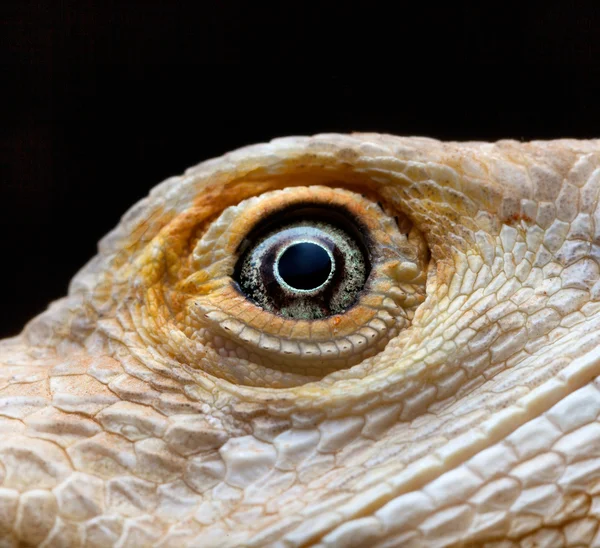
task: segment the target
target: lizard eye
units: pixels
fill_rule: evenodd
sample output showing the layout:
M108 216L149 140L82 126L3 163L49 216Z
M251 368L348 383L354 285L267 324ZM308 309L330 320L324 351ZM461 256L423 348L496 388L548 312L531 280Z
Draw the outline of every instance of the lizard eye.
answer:
M238 259L234 276L242 291L250 300L264 309L287 318L314 320L337 314L341 314L356 302L360 291L364 288L370 269L368 246L361 236L358 225L343 212L321 207L301 206L293 210L277 214L264 222L242 242L241 249L245 250Z
M415 310L425 297L425 283L428 260L426 243L420 232L400 212L386 213L385 206L354 192L338 188L313 186L288 188L263 193L226 208L190 244L192 248L187 264L176 268L179 278L163 301L169 302L169 312L183 328L186 345L178 344L178 351L184 347L194 359L184 358L207 372L238 384L275 387L293 386L320 379L331 373L364 362L380 352L411 323ZM195 355L203 356L198 366ZM174 340L171 329L168 341Z

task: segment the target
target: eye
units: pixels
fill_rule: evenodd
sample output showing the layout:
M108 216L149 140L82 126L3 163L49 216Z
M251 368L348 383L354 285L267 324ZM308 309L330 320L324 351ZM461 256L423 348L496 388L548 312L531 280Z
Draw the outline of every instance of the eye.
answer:
M241 249L245 250L241 255L236 266L234 278L246 296L264 309L287 318L314 320L337 314L341 314L356 302L370 272L370 266L368 246L361 235L357 222L341 211L319 207L301 206L295 209L276 214L262 223L242 242Z
M321 379L332 373L361 363L367 367L370 359L383 351L391 340L410 326L415 310L424 298L428 256L424 238L400 212L384 211L385 205L354 192L338 188L312 186L270 191L228 207L190 242L191 250L185 264L176 263L174 280L159 285L168 294L155 299L168 303L169 315L175 317L183 338L174 342L176 330L164 337L166 345L176 346L177 360L237 384L255 386L290 387Z

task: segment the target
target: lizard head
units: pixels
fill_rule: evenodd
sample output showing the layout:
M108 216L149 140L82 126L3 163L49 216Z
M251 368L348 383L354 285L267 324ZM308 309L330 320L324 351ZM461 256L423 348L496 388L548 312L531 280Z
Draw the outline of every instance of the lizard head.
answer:
M592 499L599 486L600 340L600 144L596 141L444 143L429 139L360 134L281 139L240 150L202 164L157 186L99 243L99 253L72 280L68 295L29 323L20 336L0 342L0 535L15 543L76 545L331 546L439 546L493 542L592 541L599 518Z

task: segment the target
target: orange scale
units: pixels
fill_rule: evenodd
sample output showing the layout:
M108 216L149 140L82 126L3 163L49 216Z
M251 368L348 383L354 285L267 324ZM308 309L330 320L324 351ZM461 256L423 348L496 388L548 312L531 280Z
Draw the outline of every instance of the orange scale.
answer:
M296 325L296 320L289 319L274 315L273 323L278 325L278 329L277 336L281 338L292 338L292 333Z
M283 328L286 321L283 317L273 314L269 314L270 316L269 320L262 328L265 333L278 337L282 337ZM292 325L287 329L291 332Z
M379 241L379 237L383 237L382 241L386 242L391 240L390 236L381 228L381 224L378 218L374 217L373 212L370 212L367 210L363 212L359 211L357 212L353 210L353 212L361 221L367 228L372 237L378 232L378 236L377 240Z
M269 326L275 316L271 313L253 304L252 305L252 310L257 312L249 321L252 327L262 331Z
M372 293L368 293L361 297L359 303L361 305L373 308L379 309L383 307L383 302L386 296L379 294Z
M311 340L318 340L322 341L331 339L332 333L331 328L331 324L330 319L326 319L322 320L318 320L311 322L310 326Z
M232 306L228 303L232 303L235 301L236 297L239 298L239 295L232 291L229 286L222 286L214 291L207 295L203 295L197 299L201 302L208 302L211 304L221 306Z
M377 315L377 312L369 307L358 304L349 310L346 314L356 325L357 329L364 325Z
M214 304L218 309L224 312L233 317L239 317L247 309L251 306L251 304L239 297L236 296L232 297L227 297L220 300L220 302L215 302L207 301L211 304Z
M188 292L194 292L198 291L200 287L209 281L210 277L207 271L199 270L194 272L183 280L179 281L176 286L177 289Z
M220 239L219 246L230 254L232 255L239 244L241 240L239 234L229 232Z
M306 339L310 338L310 322L305 320L297 321L297 320L293 323L295 324L290 334L290 338L295 339Z
M255 308L251 303L244 303L235 308L236 312L234 316L240 319L240 320L250 327L260 330L261 329L260 325L256 325L256 318L260 315L260 311Z
M358 326L357 326L355 321L351 318L351 314L349 310L345 314L333 316L331 326L332 338L337 338L342 337L357 330Z

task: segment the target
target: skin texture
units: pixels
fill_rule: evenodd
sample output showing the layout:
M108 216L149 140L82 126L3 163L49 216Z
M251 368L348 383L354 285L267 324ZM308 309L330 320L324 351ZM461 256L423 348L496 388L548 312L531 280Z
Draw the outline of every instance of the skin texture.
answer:
M0 342L0 546L600 546L600 141L444 143L429 139L359 134L280 139L208 161L162 183L125 215L118 227L101 241L98 254L74 277L67 296L29 323L20 336ZM316 322L282 319L247 302L231 282L237 247L259 219L304 195L326 204L344 204L368 228L376 254L369 285L351 310Z

